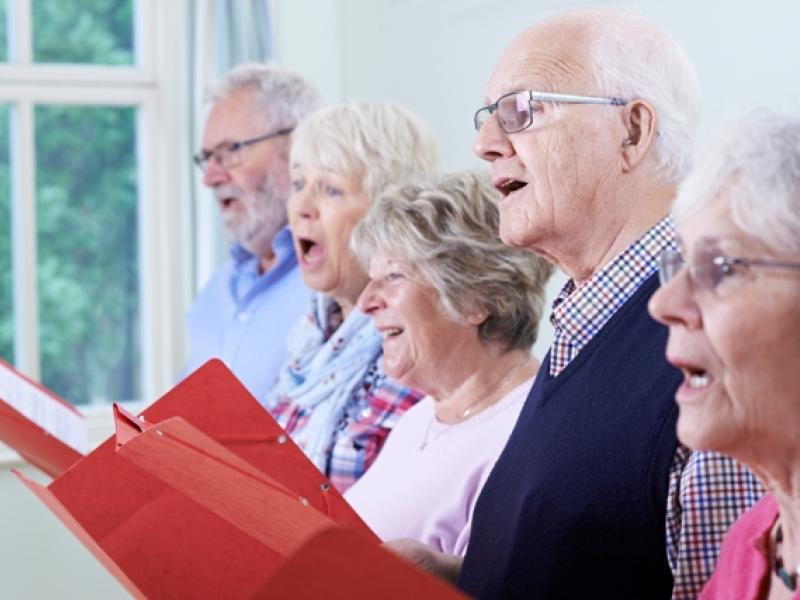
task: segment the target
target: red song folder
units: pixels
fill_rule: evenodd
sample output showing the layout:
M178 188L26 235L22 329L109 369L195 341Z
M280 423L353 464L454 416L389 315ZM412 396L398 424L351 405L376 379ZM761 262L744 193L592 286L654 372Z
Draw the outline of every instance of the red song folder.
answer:
M376 545L378 540L345 501L234 376L220 361L210 361L145 410L140 418L117 409L118 433L45 487L16 474L48 506L135 598L251 598L261 589L284 558L320 530L336 525L347 527ZM191 492L192 499L179 489Z
M6 362L0 359L0 440L13 449L28 462L37 467L51 477L57 477L82 457L87 445L86 425L82 415L71 405L48 390L19 372Z
M461 592L408 564L384 549L347 530L337 528L324 531L316 535L284 563L254 597L258 598L302 600L350 600L356 598L379 598L383 600L405 600L411 598L430 600L465 600L466 596Z

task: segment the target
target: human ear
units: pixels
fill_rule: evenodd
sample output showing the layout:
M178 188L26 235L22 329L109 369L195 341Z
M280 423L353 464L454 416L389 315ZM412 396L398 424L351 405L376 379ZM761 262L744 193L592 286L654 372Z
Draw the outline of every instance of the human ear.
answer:
M651 105L643 100L638 99L630 102L624 107L623 112L624 125L627 131L627 138L621 143L621 155L623 166L623 172L630 172L642 161L652 146L657 135L657 120L655 111Z
M468 324L474 326L478 326L482 324L489 316L487 311L483 309L479 309L474 311L467 315L466 319Z

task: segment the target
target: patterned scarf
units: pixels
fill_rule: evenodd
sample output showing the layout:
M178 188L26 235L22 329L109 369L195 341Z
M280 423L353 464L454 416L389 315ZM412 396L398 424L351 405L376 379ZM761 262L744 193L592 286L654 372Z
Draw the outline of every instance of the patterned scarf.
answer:
M294 440L322 472L326 470L328 451L335 431L343 416L347 403L361 384L369 368L380 355L382 339L369 317L355 308L327 339L325 334L337 306L334 300L321 294L315 294L312 299L310 315L296 324L287 338L287 360L280 372L275 386L266 399L265 406L270 409L287 401L310 414L306 426L291 435Z

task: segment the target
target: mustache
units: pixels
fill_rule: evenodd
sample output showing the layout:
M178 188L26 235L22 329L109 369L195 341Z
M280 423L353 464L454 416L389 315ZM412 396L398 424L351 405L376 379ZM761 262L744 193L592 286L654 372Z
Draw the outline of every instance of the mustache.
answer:
M235 185L228 184L222 186L216 187L212 190L216 199L221 201L227 198L238 198L242 196L241 190Z

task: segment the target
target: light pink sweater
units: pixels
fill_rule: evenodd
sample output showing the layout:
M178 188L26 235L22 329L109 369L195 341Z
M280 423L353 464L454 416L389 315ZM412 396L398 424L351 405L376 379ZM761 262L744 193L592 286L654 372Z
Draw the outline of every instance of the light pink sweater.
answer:
M384 447L374 463L361 479L346 492L345 498L383 541L401 538L416 539L439 551L462 556L466 551L474 506L480 491L507 441L533 382L532 377L519 385L499 402L465 421L452 425L444 425L434 418L434 401L428 396L403 415L389 436Z

